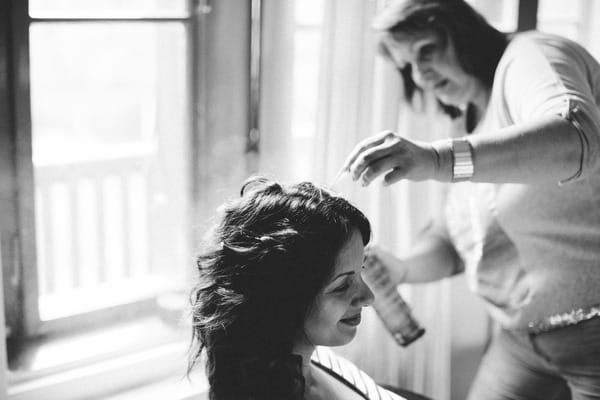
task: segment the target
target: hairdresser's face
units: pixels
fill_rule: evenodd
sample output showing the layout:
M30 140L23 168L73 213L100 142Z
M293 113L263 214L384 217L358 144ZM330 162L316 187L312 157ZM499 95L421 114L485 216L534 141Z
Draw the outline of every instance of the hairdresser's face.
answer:
M410 64L414 83L424 90L432 91L442 103L459 107L476 100L484 88L480 81L475 77L465 72L460 64L452 40L445 41L433 31L426 31L414 35L390 34L386 35L383 40L396 66L402 69Z
M364 258L364 247L360 233L356 229L350 239L338 254L333 275L319 295L304 325L304 336L302 340L306 340L308 345L339 346L349 343L354 337L361 320L361 309L373 302L373 295L362 279L361 274Z

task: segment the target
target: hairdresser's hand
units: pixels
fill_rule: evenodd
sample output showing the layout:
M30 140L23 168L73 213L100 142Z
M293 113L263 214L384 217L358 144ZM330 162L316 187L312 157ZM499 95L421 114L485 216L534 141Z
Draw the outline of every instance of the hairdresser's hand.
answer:
M397 257L377 244L369 244L365 250L365 266L366 268L375 263L381 264L388 270L392 282L397 285L405 282L408 272L408 266L405 261Z
M355 147L346 160L344 166L351 174L353 180L360 180L361 184L365 186L369 184L380 175L385 174L383 184L390 185L402 179L414 181L421 181L429 179L436 179L443 180L440 176L439 158L432 145L428 143L409 140L391 131L385 131L364 140Z

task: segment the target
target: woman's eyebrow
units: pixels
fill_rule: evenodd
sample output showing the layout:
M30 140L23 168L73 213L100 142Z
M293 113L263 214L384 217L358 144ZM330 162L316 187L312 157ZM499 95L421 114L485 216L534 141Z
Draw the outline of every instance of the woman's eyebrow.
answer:
M350 271L342 273L341 273L335 277L329 282L332 283L342 277L349 275L354 275L355 273L355 271Z

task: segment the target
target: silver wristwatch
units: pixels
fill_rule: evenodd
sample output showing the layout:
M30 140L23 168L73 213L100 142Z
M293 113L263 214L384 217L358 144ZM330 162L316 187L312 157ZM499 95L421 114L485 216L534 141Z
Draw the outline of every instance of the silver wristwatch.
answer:
M471 145L467 138L460 138L456 139L452 139L453 167L452 172L452 182L468 181L473 177L474 169Z

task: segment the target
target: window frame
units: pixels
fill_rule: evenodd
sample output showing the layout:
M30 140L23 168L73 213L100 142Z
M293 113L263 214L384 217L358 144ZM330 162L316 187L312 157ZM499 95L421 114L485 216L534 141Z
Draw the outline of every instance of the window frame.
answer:
M35 352L47 344L71 336L65 335L75 322L83 330L76 339L80 339L87 331L102 334L103 329L87 330L91 327L104 326L116 318L131 319L138 317L141 311L155 306L146 301L50 321L40 321L38 310L38 287L36 258L34 168L32 156L29 51L29 29L32 23L59 22L75 23L86 22L181 23L185 32L186 50L186 141L189 145L187 167L189 171L189 215L196 215L199 190L197 158L202 134L204 107L208 103L203 92L208 75L201 72L200 54L205 52L208 15L211 11L209 0L187 0L187 14L181 17L149 18L33 18L29 16L28 1L11 0L0 3L0 337L7 339L0 342L0 398L19 399L49 398L66 399L89 398L91 388L95 388L92 396L102 396L139 385L158 382L171 376L181 377L184 372L188 338L170 334L150 340L142 339L140 346L134 350L123 347L122 351L68 365L40 370L9 370L9 355L20 352L20 347ZM183 386L185 382L165 384L197 394L206 391L201 377L199 384ZM133 334L149 324L149 317L126 326L122 329ZM192 227L185 233L193 240Z
M7 315L7 321L12 337L20 340L46 334L54 334L76 326L87 328L124 316L147 311L153 308L153 301L143 301L49 321L40 321L38 309L38 281L36 252L28 249L36 249L35 234L35 207L34 168L32 160L32 145L29 52L29 32L31 24L56 23L116 23L123 22L139 24L152 23L181 23L185 31L186 47L185 59L188 86L187 101L188 108L186 125L188 141L191 133L196 131L196 122L191 113L197 100L197 93L195 88L197 66L198 30L198 20L195 15L197 3L187 0L188 14L178 17L158 17L138 18L128 17L106 18L41 18L29 16L28 1L11 1L9 8L12 25L6 37L12 62L8 79L13 85L8 104L14 104L12 111L14 119L12 123L14 133L10 138L2 137L0 143L14 149L13 174L14 200L12 206L12 215L16 215L16 220L10 232L6 234L10 239L6 245L3 237L3 247L9 252L5 257L5 275L9 284L5 286L7 310L19 310ZM189 198L193 201L193 197L189 193ZM21 321L19 315L24 317Z

